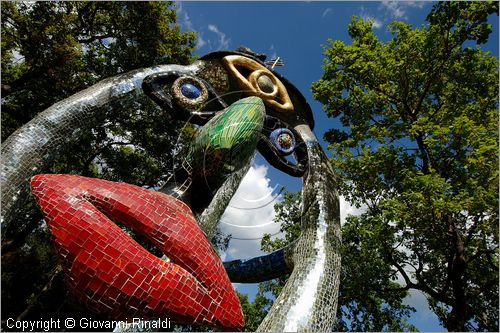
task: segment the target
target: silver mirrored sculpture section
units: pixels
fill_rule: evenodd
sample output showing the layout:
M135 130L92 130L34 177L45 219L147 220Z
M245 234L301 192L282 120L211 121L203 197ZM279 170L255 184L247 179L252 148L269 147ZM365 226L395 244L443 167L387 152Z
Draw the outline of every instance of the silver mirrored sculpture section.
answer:
M299 90L265 62L265 56L243 48L233 51L222 51L205 55L189 66L163 65L141 69L107 79L50 107L14 133L2 145L1 179L2 183L2 225L3 231L18 220L19 208L29 200L29 179L49 169L54 157L66 143L68 137L78 137L78 133L91 130L102 112L144 99L152 99L163 111L171 113L174 118L196 125L199 129L186 155L175 164L172 175L159 191L189 206L208 239L212 238L222 215L248 168L256 151L260 152L272 166L292 176L303 178L301 235L299 239L288 247L260 257L223 263L230 282L255 283L290 274L288 281L260 326L258 331L329 331L333 326L336 316L340 271L340 246L341 242L339 201L332 169L319 143L312 131L314 124L311 108ZM260 106L247 107L248 101ZM289 159L287 155L294 155L294 162ZM236 130L228 131L233 125ZM227 326L236 329L240 326Z

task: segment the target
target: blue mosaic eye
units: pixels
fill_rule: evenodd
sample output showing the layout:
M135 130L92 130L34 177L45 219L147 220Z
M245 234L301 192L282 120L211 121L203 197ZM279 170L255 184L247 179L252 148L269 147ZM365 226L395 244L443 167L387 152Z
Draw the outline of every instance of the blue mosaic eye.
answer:
M185 83L181 85L180 90L182 94L182 95L190 99L195 99L201 96L201 92L199 88L196 86L190 83Z
M282 155L286 156L292 153L295 147L295 139L292 132L285 128L279 128L270 133L270 140L273 145Z
M206 87L203 82L199 79L195 77L191 76L183 76L176 79L173 83L171 89L172 95L176 103L180 106L186 109L191 110L197 110L201 108L204 104L208 98L208 91Z

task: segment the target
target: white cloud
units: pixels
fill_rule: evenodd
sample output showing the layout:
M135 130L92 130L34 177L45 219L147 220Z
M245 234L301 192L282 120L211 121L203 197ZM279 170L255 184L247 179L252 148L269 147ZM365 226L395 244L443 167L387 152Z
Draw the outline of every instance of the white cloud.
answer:
M271 59L276 59L277 57L277 53L275 49L274 44L272 44L269 49L269 53L272 55L268 58Z
M203 35L200 31L198 34L196 45L196 48L199 49L206 45L207 43L207 41L203 39Z
M405 16L405 11L400 4L396 1L383 1L381 5L383 9L384 9L389 12L390 15L395 18L401 18Z
M12 57L14 65L15 64L22 62L24 62L25 57L22 55L21 54L18 49L14 49L12 52Z
M190 31L196 32L197 34L196 48L199 49L207 45L211 49L215 48L219 50L222 49L229 49L230 40L224 32L220 31L218 27L214 24L208 24L208 30L216 35L216 42L205 36L205 39L203 32L207 32L204 28L198 29L195 28L191 19L187 11L183 7L181 1L177 2L176 1L177 13L181 27L185 30Z
M323 11L322 16L322 18L325 18L328 14L332 12L332 9L331 8L327 8Z
M249 258L265 254L260 249L261 238L265 233L272 234L276 234L280 229L280 225L273 222L275 214L274 209L274 205L279 199L277 188L271 187L271 181L267 176L267 166L253 164L243 179L224 214L221 219L221 231L227 234L231 234L233 238L230 243L225 260Z
M359 16L364 20L367 21L372 21L372 28L377 29L381 28L383 25L383 21L377 18L368 12L368 10L363 6L361 6L360 10L361 12Z
M372 28L377 29L381 28L383 26L382 22L378 19L374 17L370 16L362 16L363 20L368 21L368 20L372 21Z
M362 213L366 212L367 208L367 206L366 205L362 205L358 208L352 205L342 196L339 197L340 205L340 215L341 225L342 225L346 222L346 218L351 215L353 216L357 216L362 214Z
M378 29L382 27L382 22L376 19L373 19L372 27L376 29Z
M218 50L219 49L228 49L229 47L229 45L230 39L226 37L226 34L220 31L217 26L213 24L209 24L208 26L208 30L214 33L218 36L219 40Z
M179 18L180 23L185 29L190 31L194 31L192 23L190 18L186 10L183 9L182 2L176 2L177 9L176 11Z
M421 9L425 6L425 2L427 1L406 1L406 5L409 5L407 6Z
M408 8L418 8L420 9L424 7L425 3L424 1L382 1L380 9L387 11L392 18L397 19L407 19L406 12Z
M277 234L276 237L280 237L280 225L273 222L275 214L274 208L274 204L280 201L279 189L277 186L273 187L270 180L267 175L268 169L266 166L254 164L243 179L238 189L221 219L221 228L222 232L233 235L228 249L225 255L223 255L223 260L243 259L257 256L265 254L260 249L261 238L265 233L272 234ZM359 215L366 211L365 205L357 208L348 202L341 195L340 200L340 210L341 224L345 223L346 217L350 215Z
M199 49L206 45L207 41L203 38L203 33L196 30L193 26L193 24L190 17L188 13L182 6L182 2L176 2L177 8L177 14L179 18L179 21L181 25L185 30L190 31L196 32L197 34L196 48Z

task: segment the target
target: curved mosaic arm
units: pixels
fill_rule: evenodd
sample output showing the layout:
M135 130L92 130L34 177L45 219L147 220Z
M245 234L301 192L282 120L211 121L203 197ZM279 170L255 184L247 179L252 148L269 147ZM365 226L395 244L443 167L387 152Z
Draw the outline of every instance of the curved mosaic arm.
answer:
M335 322L340 274L340 244L341 244L339 199L335 189L335 179L329 163L319 144L307 126L301 125L295 128L300 133L308 145L309 167L306 171L302 193L303 199L303 207L309 207L303 212L302 222L302 232L293 254L294 270L279 296L258 329L258 331L329 331Z
M335 190L335 178L327 158L312 132L307 125L300 125L295 128L306 141L309 158L309 166L304 176L304 183L302 191L303 207L301 235L298 240L287 247L267 255L245 260L237 260L223 263L232 282L255 283L269 280L287 274L292 273L286 284L257 331L330 331L336 319L336 315L341 263L340 249L341 239L339 198Z
M232 282L243 283L256 283L270 280L290 273L293 271L294 265L292 256L296 243L294 243L289 246L266 255L244 260L240 259L222 263L224 266L229 277Z
M50 107L11 135L7 139L2 145L1 183L2 193L1 203L2 209L2 229L6 230L15 217L16 207L19 207L28 196L28 185L30 177L44 171L50 163L54 150L65 144L66 139L81 130L89 127L90 120L96 117L101 108L111 102L124 99L134 99L143 94L141 86L143 80L146 76L165 71L175 71L186 74L193 74L198 68L196 63L190 66L170 65L162 65L133 71L104 80Z
M229 203L240 185L241 181L248 171L254 158L253 156L245 166L238 171L234 173L227 179L216 193L208 206L198 218L199 225L206 235L208 239L212 239L216 233L219 222Z

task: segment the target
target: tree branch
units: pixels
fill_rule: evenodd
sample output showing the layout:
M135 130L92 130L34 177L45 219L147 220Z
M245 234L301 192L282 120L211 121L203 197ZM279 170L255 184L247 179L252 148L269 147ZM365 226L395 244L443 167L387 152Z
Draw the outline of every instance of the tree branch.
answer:
M422 172L427 175L430 173L430 155L428 151L427 145L424 143L423 136L422 134L417 134L416 138L415 138L420 151L420 155L422 159L423 164L422 168Z
M375 291L383 292L384 293L399 292L408 291L411 287L407 285L407 286L402 287L398 288L374 288Z
M495 249L479 249L476 253L466 258L466 263L469 263L485 254L493 254L495 253Z
M464 240L465 245L468 245L472 239L474 234L474 232L477 228L481 220L484 216L482 212L480 216L475 216L474 219L473 225L469 228L465 241Z
M395 260L394 259L392 255L393 251L392 248L391 250L388 257L389 257L389 260L394 267L396 267L397 271L400 273L405 281L406 285L405 288L415 288L416 286L411 280L406 272L402 266Z
M112 37L114 36L111 34L106 34L104 35L96 36L92 36L88 38L84 39L77 39L78 42L83 44L87 44L97 40L101 41L101 40Z
M452 306L452 301L447 297L443 294L440 294L425 284L423 284L421 280L417 279L417 283L413 283L404 269L397 261L393 259L392 253L389 253L389 259L390 263L394 266L403 277L405 281L406 285L404 288L408 288L415 289L422 291L428 294L432 297L439 301Z

